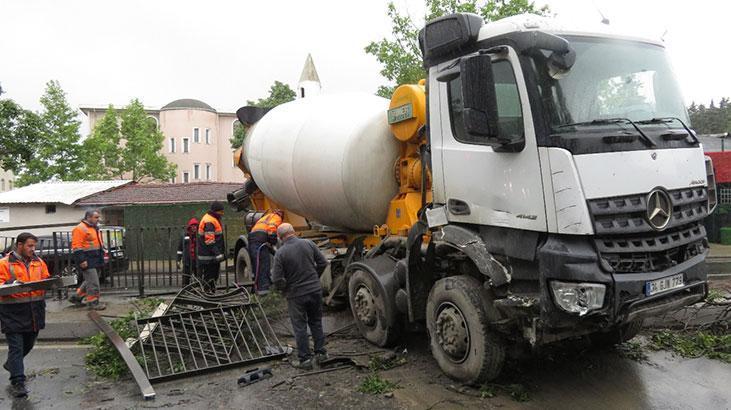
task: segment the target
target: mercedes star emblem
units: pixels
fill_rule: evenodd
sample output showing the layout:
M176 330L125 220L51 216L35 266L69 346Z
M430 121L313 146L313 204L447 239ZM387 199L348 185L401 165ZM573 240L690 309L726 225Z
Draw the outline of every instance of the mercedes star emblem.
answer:
M667 227L672 217L672 203L669 195L663 190L659 189L655 189L648 195L647 204L647 220L652 227L657 230L661 230Z
M651 154L651 158L654 160L658 159L657 158L657 154L658 153L654 152Z

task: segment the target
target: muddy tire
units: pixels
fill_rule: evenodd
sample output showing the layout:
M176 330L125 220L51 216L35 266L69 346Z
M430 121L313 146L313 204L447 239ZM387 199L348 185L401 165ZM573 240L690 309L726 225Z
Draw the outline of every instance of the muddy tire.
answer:
M381 288L371 274L360 269L354 271L348 282L350 308L361 335L370 342L380 347L392 346L399 338L399 328L396 324L395 309L390 301L386 300Z
M442 279L436 282L432 288L427 303L426 321L429 334L432 354L444 373L450 377L464 383L475 385L495 379L500 373L505 360L506 352L504 342L488 325L493 314L489 310L490 296L478 280L469 276L456 276Z
M628 341L636 336L642 330L643 320L636 320L614 328L608 332L595 333L588 336L593 346L599 348L607 348Z
M235 265L236 279L237 283L244 283L251 282L251 264L250 259L247 248L245 247L240 248L237 254L236 259Z

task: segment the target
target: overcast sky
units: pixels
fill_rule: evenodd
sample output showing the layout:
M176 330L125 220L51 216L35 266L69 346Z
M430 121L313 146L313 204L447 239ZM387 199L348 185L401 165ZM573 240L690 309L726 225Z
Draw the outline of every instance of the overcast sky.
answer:
M295 87L307 54L312 53L325 93L355 91L372 92L385 81L379 75L380 67L374 58L363 52L365 45L390 34L390 22L386 15L387 0L332 1L298 0L265 1L122 1L0 0L0 83L6 92L2 97L11 98L27 108L38 109L45 82L53 78L59 80L72 105L125 105L132 98L139 97L146 106L159 107L177 98L197 98L222 111L234 111L248 100L263 97L275 79ZM690 2L653 0L545 0L555 15L570 22L600 22L600 9L617 30L664 38L687 102L703 102L731 95L731 55L729 51L731 2L704 0ZM396 4L414 16L423 15L423 1L395 0Z

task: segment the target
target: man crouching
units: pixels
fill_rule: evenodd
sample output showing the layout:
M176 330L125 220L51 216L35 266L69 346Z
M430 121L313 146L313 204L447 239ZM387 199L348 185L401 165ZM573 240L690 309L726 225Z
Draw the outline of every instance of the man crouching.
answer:
M283 292L287 299L288 305L288 311L295 335L299 361L294 367L302 369L312 369L313 365L307 332L308 325L314 341L314 351L318 361L327 360L327 355L324 347L325 341L322 324L322 290L319 277L328 265L327 260L312 241L297 237L292 225L288 223L282 223L277 229L277 234L282 243L275 255L272 281L275 288Z

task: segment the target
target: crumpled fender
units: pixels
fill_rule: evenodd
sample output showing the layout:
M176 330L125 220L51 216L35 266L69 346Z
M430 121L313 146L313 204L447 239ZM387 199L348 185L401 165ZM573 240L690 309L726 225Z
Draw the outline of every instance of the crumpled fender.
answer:
M461 251L471 259L482 274L490 278L491 283L495 288L507 284L511 281L511 276L508 268L495 259L487 249L486 245L482 238L476 232L457 225L445 225L440 227L431 234L434 240L448 243Z

